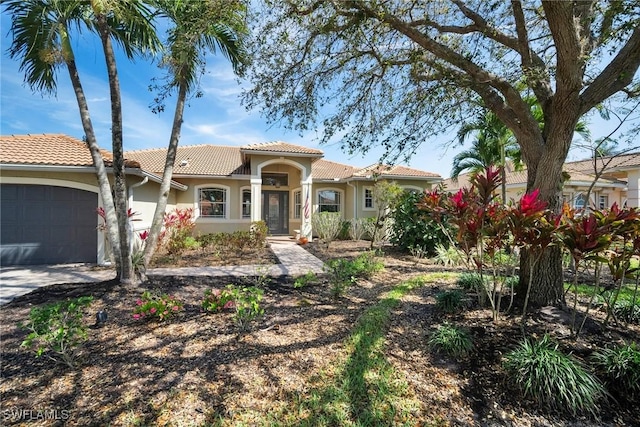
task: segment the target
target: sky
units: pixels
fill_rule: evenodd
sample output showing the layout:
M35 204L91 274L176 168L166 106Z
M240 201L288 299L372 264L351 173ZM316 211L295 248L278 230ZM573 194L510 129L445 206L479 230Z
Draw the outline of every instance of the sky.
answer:
M327 160L363 167L376 163L383 153L380 149L372 149L364 156L360 154L348 155L341 150L338 142L320 146L318 142L321 137L313 131L302 134L267 123L258 110L247 111L241 104L240 96L243 88L237 81L228 62L221 56L212 58L201 83L203 94L202 98L191 99L185 111L180 145L212 144L238 146L277 140L322 149ZM59 68L57 94L53 96L34 93L24 82L24 73L19 70L19 63L9 58L7 51L11 43L9 15L2 13L0 23L1 39L0 74L0 131L2 135L21 134L61 133L81 139L84 135L75 97L65 68ZM166 147L170 136L174 99L168 99L166 112L154 114L150 107L154 95L148 88L153 78L163 75L156 65L142 59L132 62L123 57L118 57L118 65L122 94L125 151ZM89 105L92 120L100 147L110 150L110 106L108 82L99 39L92 34L85 33L73 42L79 71ZM440 174L444 178L449 176L454 155L465 147L445 148L454 135L443 135L423 144L407 165L419 169ZM601 123L591 127L593 136L605 135L609 126ZM570 159L584 158L584 154L570 154Z

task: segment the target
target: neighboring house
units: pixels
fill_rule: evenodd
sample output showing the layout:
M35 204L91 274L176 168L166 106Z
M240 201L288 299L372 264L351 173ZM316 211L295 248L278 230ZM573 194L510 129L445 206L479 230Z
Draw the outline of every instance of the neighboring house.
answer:
M619 206L640 207L640 153L629 153L620 155L565 163L563 170L567 179L564 183L562 195L563 201L575 208L595 207L600 208L607 208L616 202ZM507 166L506 178L507 199L518 200L526 190L527 171L514 171ZM446 190L454 192L460 188L470 186L469 182L470 174L459 175L458 180L446 179L444 183ZM589 201L585 200L587 192L596 177L596 172L601 175L593 187Z
M372 191L375 180L393 180L406 190L423 191L442 181L439 175L402 166L385 167L381 165L359 168L322 159L323 151L281 142L241 146L196 145L180 147L177 153L167 211L177 208L193 208L197 233L228 232L236 230L248 230L252 221L265 220L272 235L312 235L311 218L317 212L339 212L346 219L374 216L376 212ZM94 169L86 143L69 136L46 134L44 135L0 136L0 265L78 262L102 262L106 261L104 236L98 229L99 220L95 210L102 205ZM138 230L149 228L156 203L166 154L165 148L125 152L129 205L138 215L134 227ZM109 170L113 154L103 150L103 157Z

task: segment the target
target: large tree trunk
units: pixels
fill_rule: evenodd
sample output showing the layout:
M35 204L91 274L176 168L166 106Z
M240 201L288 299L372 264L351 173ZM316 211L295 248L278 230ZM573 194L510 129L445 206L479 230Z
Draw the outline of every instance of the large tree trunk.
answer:
M103 202L107 232L107 238L112 244L112 248L117 276L120 277L120 270L121 260L120 247L115 243L119 241L119 235L117 223L117 217L111 192L111 188L102 156L97 141L90 116L88 105L79 76L74 58L72 49L66 38L63 42L65 51L66 64L77 101L83 128L92 159L95 168L100 190L100 195Z
M112 140L114 183L115 203L119 235L119 243L121 258L120 283L131 283L136 280L133 269L129 230L129 221L127 209L127 193L123 147L121 102L119 81L113 47L111 42L109 28L104 13L96 13L96 19L103 47L109 80L112 117Z
M517 301L524 302L529 283L530 257L533 255L536 261L533 268L531 291L528 303L530 308L539 307L550 305L559 306L565 306L564 296L562 260L561 249L557 246L551 246L544 251L541 256L534 254L527 250L521 251L520 258L520 278L518 286L516 289L517 295Z
M184 110L187 88L186 84L182 83L179 87L171 134L165 162L165 166L163 174L163 179L160 187L159 198L155 211L150 232L145 243L144 258L144 264L145 268L150 262L154 254L157 245L157 241L161 231L168 198L170 190L171 179L178 147Z

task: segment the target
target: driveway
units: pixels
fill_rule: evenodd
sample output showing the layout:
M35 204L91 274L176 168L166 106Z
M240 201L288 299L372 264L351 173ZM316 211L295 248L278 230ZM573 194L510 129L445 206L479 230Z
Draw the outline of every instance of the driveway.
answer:
M54 284L67 283L77 283L98 282L113 279L116 273L111 269L98 267L90 264L62 264L60 265L20 266L0 267L0 305L5 304L17 297L28 293L40 287Z

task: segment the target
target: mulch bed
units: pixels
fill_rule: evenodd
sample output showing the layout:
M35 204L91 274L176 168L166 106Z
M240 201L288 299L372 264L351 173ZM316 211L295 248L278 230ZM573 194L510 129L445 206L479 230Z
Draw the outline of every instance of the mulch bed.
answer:
M312 377L344 356L343 344L359 315L393 287L412 276L444 269L427 261L393 253L385 257L386 270L348 290L344 297L334 299L326 282L294 290L292 277L273 280L265 287L265 315L244 332L233 323L231 311L214 314L201 312L200 305L205 289L231 284L252 284L252 279L193 277L151 277L147 283L129 288L113 282L56 285L36 290L0 308L2 354L0 394L3 424L48 425L203 425L223 418L226 423L252 425L256 416L290 405L292 396L305 393ZM386 341L387 359L403 374L413 391L423 401L417 417L432 425L533 426L640 426L640 409L628 402L602 407L601 420L575 419L562 414L546 414L532 402L523 401L511 390L500 368L502 355L520 341L519 317L507 317L493 324L489 312L475 308L447 319L470 329L477 344L471 359L457 362L428 352L426 343L429 332L446 318L434 309L436 292L454 285L442 279L409 293L393 314ZM110 317L104 326L92 328L79 356L76 371L42 357L37 359L20 345L26 334L15 325L27 318L31 306L81 295L94 295L94 301L85 321L94 324L96 311L106 309ZM639 328L601 330L592 327L576 344L566 338L566 328L545 316L534 316L528 330L539 336L549 331L559 341L562 349L583 358L602 345L623 340L639 340ZM151 323L131 318L136 299L147 289L175 295L186 303L176 318L163 323ZM333 242L329 247L314 242L305 246L325 261L333 257L354 257L368 246L368 242ZM20 421L16 415L18 410L31 410L30 417L37 417L37 411L57 411L59 421ZM248 263L255 263L254 253Z

